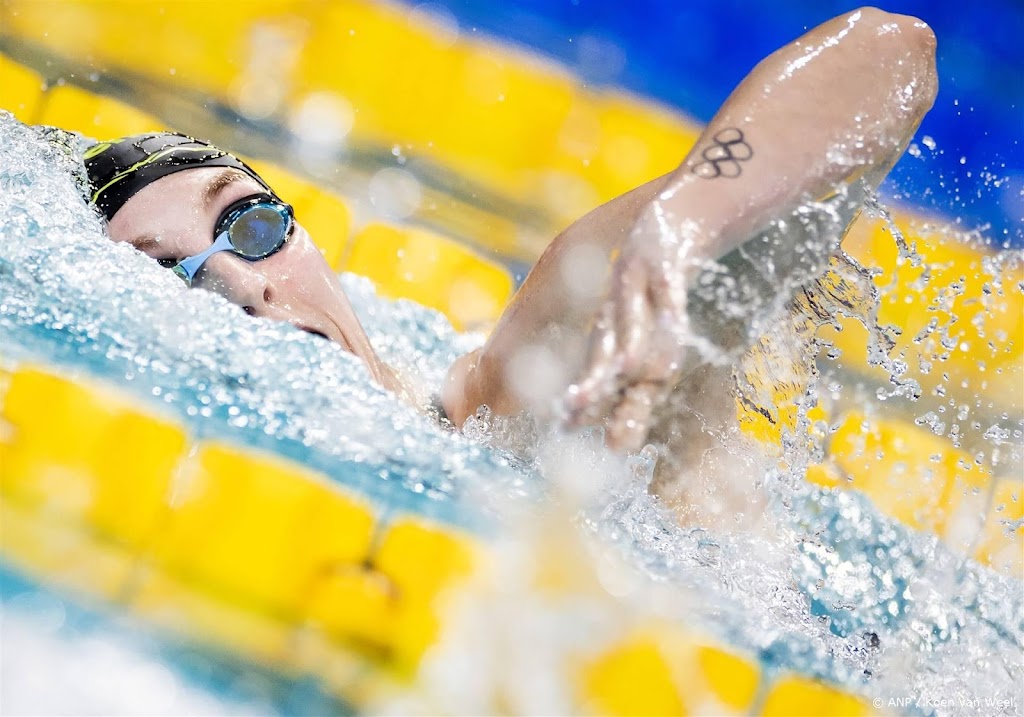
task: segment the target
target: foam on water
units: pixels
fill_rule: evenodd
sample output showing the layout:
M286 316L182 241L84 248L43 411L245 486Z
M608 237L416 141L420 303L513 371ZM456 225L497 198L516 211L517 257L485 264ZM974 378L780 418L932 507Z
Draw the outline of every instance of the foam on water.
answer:
M892 351L891 336L878 326L870 273L843 256L795 302L776 335L746 357L736 375L743 400L777 414L788 400L801 407L797 428L784 437L781 462L747 441L736 468L749 496L755 485L764 507L749 504L734 522L679 522L679 513L647 491L656 467L651 451L625 458L607 454L599 432L571 436L496 420L482 410L462 435L451 433L375 386L360 361L327 342L284 326L253 318L210 293L185 290L179 280L133 249L112 245L80 196L80 148L56 135L43 142L33 131L0 112L0 344L6 360L54 363L71 373L105 377L182 420L195 437L222 437L296 458L390 507L418 512L486 532L494 544L494 573L487 585L466 592L443 621L444 638L426 661L422 678L441 706L456 712L492 711L499 692L512 712L566 712L572 708L570 689L558 664L652 618L669 620L755 654L766 669L821 676L868 695L906 694L1021 695L1024 602L1019 581L1002 577L954 554L933 536L912 531L883 516L860 493L809 487L801 473L821 453L821 439L807 413L821 394L819 387L849 380L828 362L807 361L823 347L813 329L851 315L871 327L873 361L891 378L884 397L910 401L921 389ZM481 337L456 334L440 315L410 303L381 301L366 280L345 276L341 278L383 359L435 388L452 358L479 345ZM19 623L4 641L8 654L46 653L54 671L83 652L77 638ZM558 590L538 590L536 574L554 560L567 582ZM1012 454L1014 419L997 424L991 443ZM200 695L187 709L221 711ZM517 458L493 446L511 442L527 457ZM110 632L115 651L136 638ZM380 707L406 711L417 704L410 699ZM719 437L740 440L738 430Z

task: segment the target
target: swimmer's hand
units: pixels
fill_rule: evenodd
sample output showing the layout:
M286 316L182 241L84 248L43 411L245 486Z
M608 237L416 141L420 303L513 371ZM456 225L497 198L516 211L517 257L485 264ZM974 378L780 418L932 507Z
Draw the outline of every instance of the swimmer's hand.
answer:
M566 400L568 426L604 425L606 444L615 451L636 451L646 443L654 409L663 403L679 380L686 353L686 337L688 333L687 282L694 276L703 246L709 240L696 221L675 217L667 205L658 199L647 206L613 263L608 294L598 313L589 340L588 354L580 379L568 389Z

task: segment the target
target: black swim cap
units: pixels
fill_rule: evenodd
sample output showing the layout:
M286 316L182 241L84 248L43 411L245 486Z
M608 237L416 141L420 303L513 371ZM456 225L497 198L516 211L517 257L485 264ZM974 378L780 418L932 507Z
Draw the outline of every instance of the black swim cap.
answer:
M203 167L230 167L244 172L253 178L271 194L276 196L263 179L251 168L236 157L210 144L182 134L167 132L135 135L94 145L83 153L92 193L91 200L109 221L130 198L147 185L167 175L187 169Z

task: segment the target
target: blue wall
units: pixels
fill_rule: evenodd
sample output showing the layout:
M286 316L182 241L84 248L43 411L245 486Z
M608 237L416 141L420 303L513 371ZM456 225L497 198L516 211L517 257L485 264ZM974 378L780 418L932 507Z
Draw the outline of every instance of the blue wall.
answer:
M464 31L476 30L529 46L572 67L590 83L618 85L657 98L706 122L724 98L758 60L820 22L854 8L855 4L827 0L760 3L731 0L517 0L443 0L429 4L448 9ZM966 229L992 225L986 234L997 242L1024 246L1024 46L1024 4L1016 0L980 0L973 4L943 0L892 0L884 9L918 16L930 23L938 38L939 97L916 137L931 136L937 145L934 152L922 146L922 159L904 157L886 184L886 193L913 205L960 220ZM988 175L1010 178L998 187L988 180Z

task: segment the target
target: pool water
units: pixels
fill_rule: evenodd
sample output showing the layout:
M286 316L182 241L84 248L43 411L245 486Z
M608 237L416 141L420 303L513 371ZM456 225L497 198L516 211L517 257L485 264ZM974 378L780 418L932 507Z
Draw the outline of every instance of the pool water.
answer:
M883 515L859 492L818 488L801 479L812 447L793 440L782 457L760 455L751 444L741 477L764 493L766 516L755 531L742 524L679 524L669 509L646 491L655 469L651 453L618 458L603 451L599 435L530 434L533 449L525 459L504 448L517 428L480 414L464 434L450 432L375 386L360 362L337 346L289 327L253 318L211 293L185 290L180 281L141 254L105 239L100 219L80 198L80 145L40 134L0 112L0 361L48 365L71 375L113 381L154 411L175 417L197 438L215 438L271 452L310 466L388 510L411 512L476 533L494 546L493 580L462 595L418 679L440 702L419 704L419 688L375 706L400 712L442 707L455 713L495 710L489 687L501 692L507 711L557 713L575 709L560 663L648 620L665 622L712 635L722 643L754 656L764 672L819 677L871 700L905 694L954 700L949 707L922 702L890 709L928 714L1019 714L1024 670L1024 593L1020 583L955 554L934 535L910 529ZM222 655L195 652L98 604L79 604L4 568L4 709L115 712L321 712L343 708L313 683L272 675ZM380 299L368 281L346 274L340 278L383 359L416 379L425 394L438 385L450 360L482 343L481 335L456 333L441 315L408 302ZM137 693L113 698L81 678L83 660L99 674L135 665ZM578 572L559 593L538 589L531 565L570 560ZM30 668L47 675L45 703L34 701L40 683L23 678ZM1000 709L961 698L1007 699ZM826 366L821 386L839 380Z

